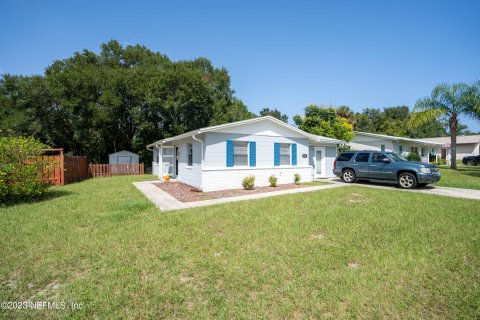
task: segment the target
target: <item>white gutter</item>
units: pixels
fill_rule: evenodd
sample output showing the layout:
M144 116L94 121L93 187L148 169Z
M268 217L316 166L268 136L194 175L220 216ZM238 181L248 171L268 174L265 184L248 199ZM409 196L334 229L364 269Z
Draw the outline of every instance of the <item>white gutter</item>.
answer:
M194 135L192 135L192 139L200 143L201 145L201 179L200 190L203 190L203 176L204 158L204 154L203 147L204 149L204 144L203 140L196 138L194 133Z

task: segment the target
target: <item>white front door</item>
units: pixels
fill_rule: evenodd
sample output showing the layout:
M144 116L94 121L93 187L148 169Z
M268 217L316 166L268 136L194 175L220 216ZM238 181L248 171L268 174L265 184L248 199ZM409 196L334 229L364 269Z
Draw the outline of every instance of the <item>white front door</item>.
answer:
M318 178L325 177L325 148L323 147L316 147L315 150L314 162L315 164L315 178Z

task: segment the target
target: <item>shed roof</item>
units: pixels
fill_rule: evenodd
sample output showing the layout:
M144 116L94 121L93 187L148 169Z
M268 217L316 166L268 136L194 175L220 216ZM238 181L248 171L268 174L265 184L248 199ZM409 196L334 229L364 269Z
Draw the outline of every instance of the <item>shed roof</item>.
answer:
M137 155L139 154L126 150L120 150L122 151L113 152L115 153L110 153L109 156L111 155L115 155L121 153L128 153L133 155Z

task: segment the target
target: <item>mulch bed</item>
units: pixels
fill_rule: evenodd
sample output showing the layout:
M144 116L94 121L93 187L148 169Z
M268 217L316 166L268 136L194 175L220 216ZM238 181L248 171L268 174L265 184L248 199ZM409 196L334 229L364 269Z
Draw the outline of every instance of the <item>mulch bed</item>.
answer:
M167 183L156 183L155 185L181 202L190 202L231 197L253 194L263 193L307 187L307 185L283 184L272 187L268 186L262 187L256 187L252 190L236 189L224 190L220 191L204 192L201 191L196 188L181 182L169 182Z

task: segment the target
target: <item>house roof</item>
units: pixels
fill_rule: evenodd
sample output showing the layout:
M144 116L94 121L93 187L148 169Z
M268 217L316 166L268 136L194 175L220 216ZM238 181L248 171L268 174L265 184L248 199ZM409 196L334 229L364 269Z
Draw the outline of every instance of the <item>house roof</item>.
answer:
M150 147L168 142L185 138L195 135L207 132L213 132L220 131L224 129L243 125L263 121L270 121L286 128L292 131L304 136L310 140L316 142L320 142L330 144L335 144L344 143L344 141L321 136L316 135L308 133L291 125L271 116L265 116L225 124L207 127L202 128L188 132L183 134L157 141L151 144L147 145L147 147Z
M383 139L388 140L397 141L401 141L412 142L420 144L435 145L443 145L443 143L433 142L434 141L429 141L422 139L416 139L401 137L379 134L364 132L354 131L355 135L360 135L374 137Z
M468 135L464 136L457 136L457 144L476 144L480 143L480 135ZM424 140L441 143L445 145L450 145L451 139L450 137L435 137L431 138L425 138Z
M120 150L122 151L113 152L115 153L110 153L109 156L112 155L118 154L121 153L128 153L133 155L137 155L136 153L126 150Z

